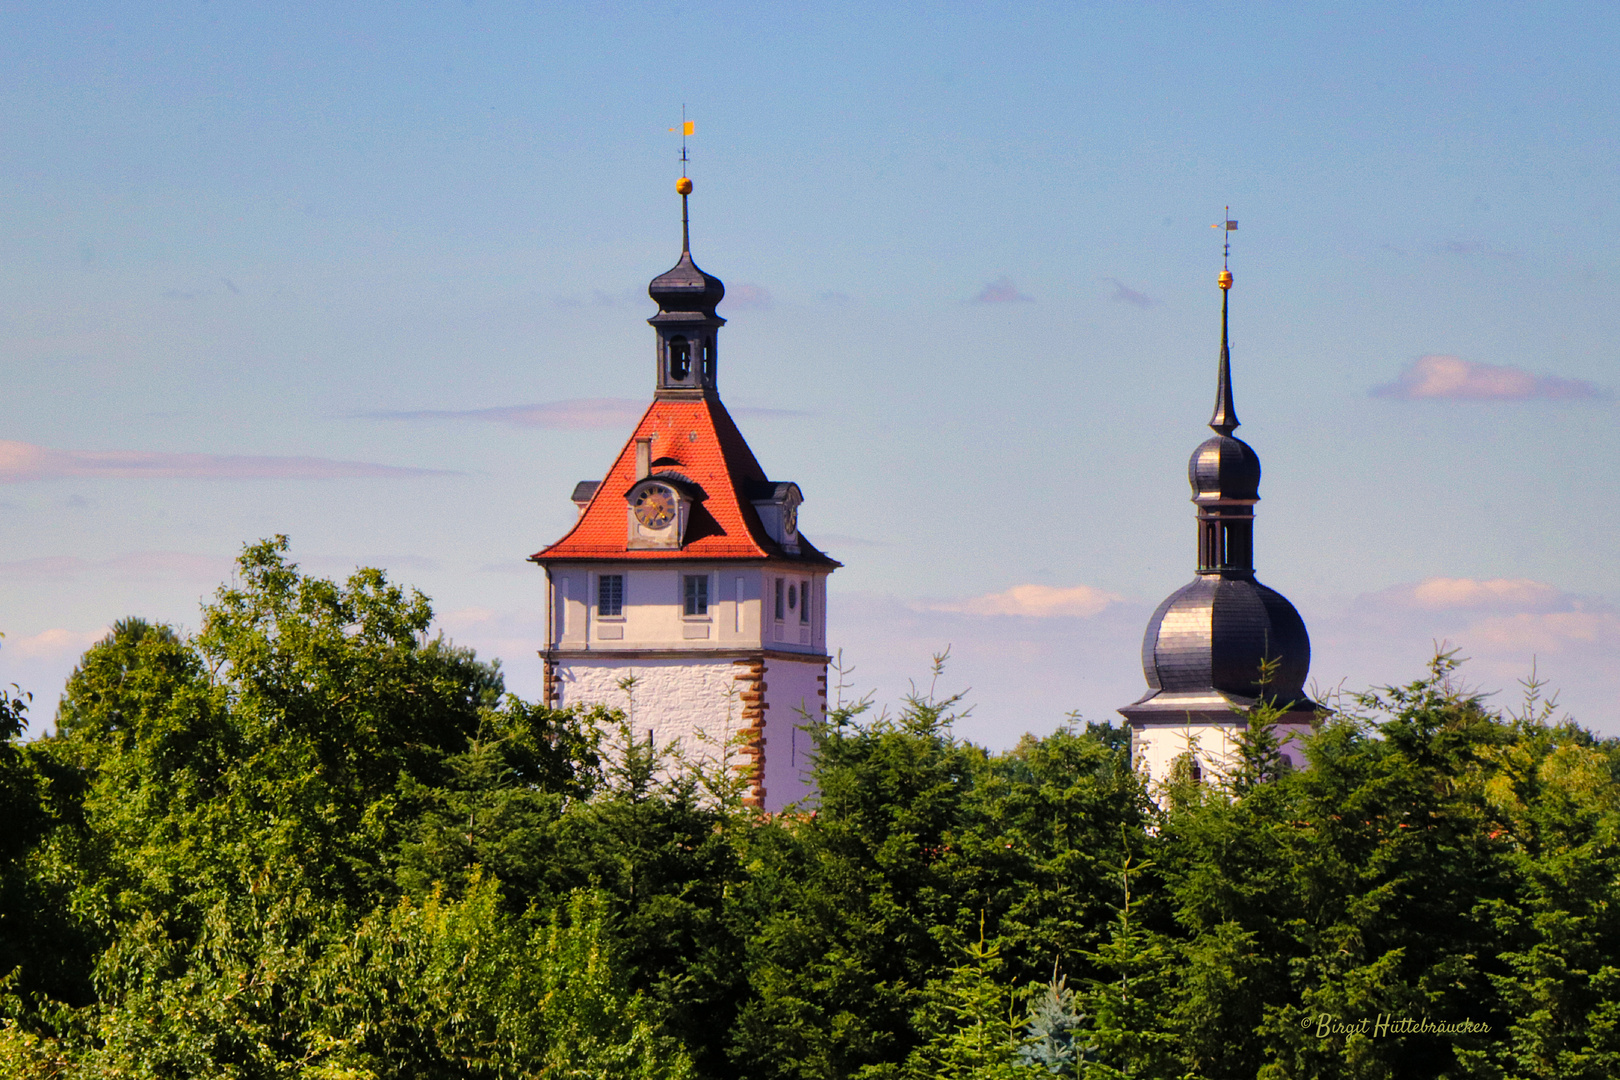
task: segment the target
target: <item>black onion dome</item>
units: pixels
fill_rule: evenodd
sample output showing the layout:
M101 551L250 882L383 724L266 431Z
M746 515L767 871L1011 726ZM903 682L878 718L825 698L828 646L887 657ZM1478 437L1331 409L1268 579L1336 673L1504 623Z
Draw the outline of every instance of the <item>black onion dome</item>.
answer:
M1247 705L1263 693L1259 680L1262 659L1275 659L1280 662L1263 694L1282 705L1311 708L1302 690L1309 671L1310 643L1304 621L1286 597L1250 578L1201 575L1162 602L1150 620L1143 640L1142 661L1149 692L1126 712L1170 711L1179 715L1184 710L1175 697L1216 692L1230 704Z
M1188 476L1193 492L1193 502L1200 503L1221 500L1257 501L1261 470L1258 455L1246 442L1231 436L1218 434L1205 441L1194 452L1189 461Z
M672 268L651 281L648 291L663 313L689 313L706 317L715 317L714 307L724 298L725 289L722 281L697 267L688 251L683 251L678 263Z

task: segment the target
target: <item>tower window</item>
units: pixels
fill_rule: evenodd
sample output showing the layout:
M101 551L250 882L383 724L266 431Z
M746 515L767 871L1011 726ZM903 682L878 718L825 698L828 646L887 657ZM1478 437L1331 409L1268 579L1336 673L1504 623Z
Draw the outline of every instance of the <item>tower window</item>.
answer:
M684 613L688 616L707 616L709 603L708 590L709 579L707 575L685 575L684 580Z
M801 624L808 624L810 621L810 591L808 582L802 582L800 589L800 607L799 611Z
M784 588L784 580L781 578L775 578L775 619L781 622L785 617Z
M598 580L598 617L618 617L623 615L623 575L615 574L602 574Z
M668 366L669 376L672 381L685 381L689 377L691 364L690 345L687 339L681 336L675 336L670 339L669 346L669 361Z
M702 345L702 375L705 382L712 385L715 377L714 348L713 340L705 338Z

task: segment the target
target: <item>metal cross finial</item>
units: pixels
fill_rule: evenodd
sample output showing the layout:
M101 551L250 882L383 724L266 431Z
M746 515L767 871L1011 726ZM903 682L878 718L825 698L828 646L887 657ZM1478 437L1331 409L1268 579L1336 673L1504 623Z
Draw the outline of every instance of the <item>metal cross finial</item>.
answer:
M1230 218L1230 207L1226 206L1222 223L1211 227L1223 229L1225 234L1223 248L1223 270L1218 280L1222 295L1221 340L1216 404L1209 426L1223 436L1228 436L1240 424L1234 409L1230 370L1230 355L1228 333L1229 294L1233 279L1229 269L1230 233L1238 228L1238 222Z
M692 189L692 184L687 175L687 167L689 160L686 141L687 137L693 133L693 124L686 119L686 107L683 102L681 132L682 136L680 159L682 163L682 174L676 186L682 200L683 253L689 251L689 228L688 197Z
M1225 207L1225 214L1221 223L1213 224L1212 228L1224 230L1223 261L1223 270L1229 271L1230 233L1238 229L1238 221L1230 218L1230 205Z

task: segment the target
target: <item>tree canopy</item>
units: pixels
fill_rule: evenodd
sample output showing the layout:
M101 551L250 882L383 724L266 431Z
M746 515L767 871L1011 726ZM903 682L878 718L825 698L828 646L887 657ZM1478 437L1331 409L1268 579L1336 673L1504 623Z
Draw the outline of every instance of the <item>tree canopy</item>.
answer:
M30 698L14 688L0 712L0 1074L19 1077L743 1077L779 1080L1088 1077L1611 1077L1620 1064L1620 747L1560 717L1532 679L1522 709L1504 714L1458 682L1455 657L1439 656L1423 679L1348 699L1306 741L1307 768L1281 769L1267 705L1251 712L1229 775L1148 788L1115 726L1070 726L995 753L953 735L958 699L920 692L890 711L840 706L815 728L817 797L773 816L746 806L725 768L673 762L611 710L554 710L505 694L500 669L430 633L429 601L370 569L337 583L301 573L279 538L246 547L235 579L206 606L196 634L128 618L84 655L59 702L53 736L20 742Z

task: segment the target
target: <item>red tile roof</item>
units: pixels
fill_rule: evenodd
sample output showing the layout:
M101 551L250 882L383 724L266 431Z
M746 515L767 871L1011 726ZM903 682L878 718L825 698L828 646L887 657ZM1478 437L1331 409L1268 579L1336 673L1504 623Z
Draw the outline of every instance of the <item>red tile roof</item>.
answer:
M800 534L798 555L790 554L769 537L749 499L750 489L768 480L729 414L718 400L654 400L573 528L560 540L529 557L539 563L570 560L649 560L776 559L834 567L842 565L818 551ZM652 472L673 471L701 486L707 498L694 506L686 528L687 544L678 549L628 550L626 494L635 483L636 439L651 436Z

